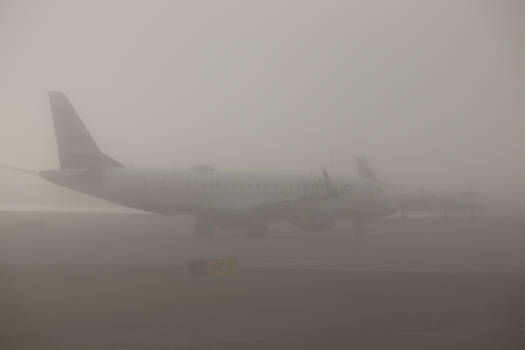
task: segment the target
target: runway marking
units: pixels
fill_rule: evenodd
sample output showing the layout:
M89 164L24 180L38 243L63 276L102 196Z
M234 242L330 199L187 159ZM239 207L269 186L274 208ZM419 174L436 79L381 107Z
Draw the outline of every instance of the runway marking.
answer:
M294 261L282 264L263 264L251 265L255 267L278 269L281 268L285 269L304 268L314 270L326 270L349 271L394 272L419 272L450 273L469 273L492 272L512 272L517 270L509 268L471 267L408 267L384 265L350 266L334 260L322 259L315 260L302 260Z

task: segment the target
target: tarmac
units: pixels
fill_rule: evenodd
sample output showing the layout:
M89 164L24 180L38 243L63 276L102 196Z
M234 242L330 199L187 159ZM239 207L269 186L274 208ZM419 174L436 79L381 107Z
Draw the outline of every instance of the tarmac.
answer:
M271 225L269 237L249 238L240 231L221 231L211 238L195 238L191 232L192 219L185 217L167 218L154 215L121 213L1 212L0 220L0 349L386 349L522 349L525 341L525 219L517 217L481 217L475 221L460 216L444 222L438 218L390 218L368 222L365 237L353 236L351 222L340 222L333 231L304 234L284 222ZM226 275L196 278L187 275L187 261L203 258L237 258L240 264L239 271Z

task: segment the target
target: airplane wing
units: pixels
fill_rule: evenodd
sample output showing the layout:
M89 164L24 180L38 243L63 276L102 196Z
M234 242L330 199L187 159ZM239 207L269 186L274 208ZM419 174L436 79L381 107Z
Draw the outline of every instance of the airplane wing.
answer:
M311 193L297 196L276 201L254 201L253 199L247 200L235 200L226 202L222 201L213 205L207 207L203 211L212 211L215 213L232 213L244 215L268 216L279 215L279 213L283 213L295 210L303 205L337 197L339 194L332 182L326 171L323 168L323 182L320 191L312 191Z
M26 169L16 167L4 166L0 166L0 169L8 170L13 171L19 172L36 175L38 174L38 171L37 171Z
M266 213L279 212L296 209L302 205L338 197L339 194L328 174L325 169L322 170L323 176L323 184L322 188L323 192L315 193L294 198L287 199L279 201L265 203L253 206L251 210L261 213Z

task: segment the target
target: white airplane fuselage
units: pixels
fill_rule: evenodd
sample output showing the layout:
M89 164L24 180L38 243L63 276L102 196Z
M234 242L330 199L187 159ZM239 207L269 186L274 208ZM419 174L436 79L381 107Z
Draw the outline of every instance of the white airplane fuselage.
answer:
M199 167L182 170L171 169L165 170L128 168L101 151L65 94L60 92L50 92L49 96L61 170L40 171L40 176L55 184L132 208L165 215L188 214L197 217L195 232L200 235L210 235L214 226L229 228L249 228L254 234L261 235L266 233L265 222L286 219L304 231L319 231L329 229L337 217L352 217L356 222L356 232L362 232L360 221L392 214L397 209L378 183L364 179L339 179L333 182L325 170L321 178L250 173L219 172L207 167Z
M267 203L276 203L317 194L323 191L321 180L315 177L248 173L234 173L214 171L189 170L166 170L144 169L110 168L101 170L51 170L40 172L41 176L50 182L122 205L141 210L168 215L186 214L209 218L213 221L231 222L233 226L239 225L243 217L251 221L250 214L265 216L253 218L264 221L284 219L296 213L270 211L260 214L259 208ZM345 217L357 219L366 219L393 214L396 210L394 204L378 184L364 178L334 179L334 185L338 190L339 196L302 204L299 209L326 219ZM221 220L221 216L228 218Z

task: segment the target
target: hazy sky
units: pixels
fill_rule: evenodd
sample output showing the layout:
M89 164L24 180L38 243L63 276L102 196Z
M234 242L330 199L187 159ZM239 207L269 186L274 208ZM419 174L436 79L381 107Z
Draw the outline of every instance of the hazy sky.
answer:
M525 7L522 1L320 1L72 1L0 0L0 121L0 163L38 169L58 167L46 90L66 91L103 151L124 163L138 167L184 167L205 163L221 169L315 174L324 166L334 175L355 175L355 156L366 155L382 179L401 184L435 187L469 187L488 193L525 194ZM25 193L39 186L40 180L1 173L0 192Z

